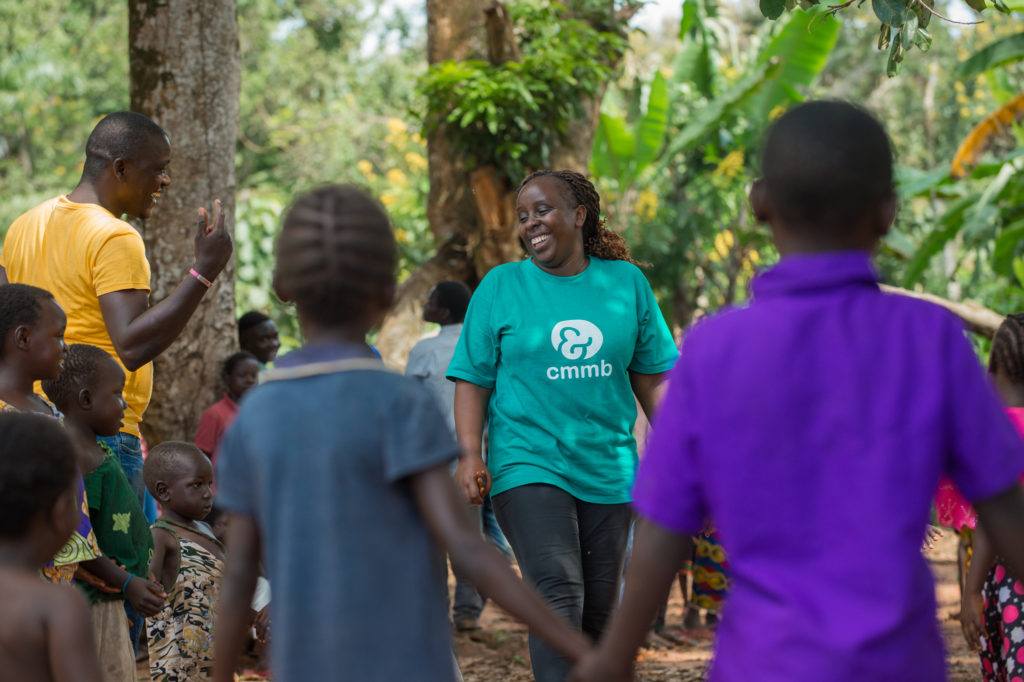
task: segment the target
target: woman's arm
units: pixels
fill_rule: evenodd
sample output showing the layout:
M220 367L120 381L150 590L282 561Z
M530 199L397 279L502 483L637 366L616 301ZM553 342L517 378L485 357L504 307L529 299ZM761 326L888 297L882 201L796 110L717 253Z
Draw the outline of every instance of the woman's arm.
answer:
M214 647L214 682L233 682L235 669L243 652L251 623L251 604L259 573L260 547L261 539L255 519L247 515L232 514L228 525L224 574L215 621L216 635Z
M461 380L456 382L455 400L454 404L456 428L459 442L462 451L455 477L458 488L470 503L478 505L483 503L483 499L491 489L491 475L483 460L483 430L489 401L492 390Z
M629 371L630 380L633 391L644 412L648 422L653 425L655 413L664 391L667 372L652 374L643 374Z

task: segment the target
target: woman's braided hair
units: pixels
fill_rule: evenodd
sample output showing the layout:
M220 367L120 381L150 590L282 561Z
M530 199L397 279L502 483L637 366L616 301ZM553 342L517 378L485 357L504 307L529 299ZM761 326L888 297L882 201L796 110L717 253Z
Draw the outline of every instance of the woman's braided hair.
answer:
M989 366L990 374L1001 373L1016 384L1024 385L1024 313L1015 313L1007 316L996 332L991 348Z
M287 212L276 247L275 284L307 314L319 323L333 326L347 324L359 319L366 313L370 303L389 304L394 291L398 253L393 233L386 211L367 193L353 185L327 185L299 196Z
M569 170L539 170L528 175L518 187L517 196L532 181L541 177L554 177L562 181L569 190L571 198L577 207L581 205L586 209L586 216L582 230L584 251L588 255L607 260L620 260L639 265L633 258L625 241L620 235L606 228L604 219L600 217L600 197L594 185L582 174Z

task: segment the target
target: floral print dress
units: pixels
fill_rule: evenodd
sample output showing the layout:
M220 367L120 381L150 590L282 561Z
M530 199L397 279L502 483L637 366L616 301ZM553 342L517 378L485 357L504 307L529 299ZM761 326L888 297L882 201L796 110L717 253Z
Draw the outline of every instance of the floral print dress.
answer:
M147 631L151 681L156 682L191 682L211 679L213 664L213 617L222 577L223 563L202 545L183 536L180 531L185 530L210 536L215 542L212 532L197 523L190 528L162 518L152 526L169 532L177 539L180 552L180 565L176 581L164 607L156 617L147 620Z

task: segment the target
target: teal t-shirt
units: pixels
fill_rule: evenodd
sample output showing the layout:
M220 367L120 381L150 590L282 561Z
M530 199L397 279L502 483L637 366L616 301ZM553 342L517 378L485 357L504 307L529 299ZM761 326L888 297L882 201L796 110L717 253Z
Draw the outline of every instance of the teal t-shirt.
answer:
M493 477L492 495L526 484L551 484L586 502L609 504L628 503L638 457L633 431L636 407L628 373L655 374L671 370L679 353L644 275L631 263L591 258L588 267L578 275L563 278L549 274L529 260L501 265L486 274L472 298L457 347L447 373L449 379L466 381L492 390L488 412L488 465Z

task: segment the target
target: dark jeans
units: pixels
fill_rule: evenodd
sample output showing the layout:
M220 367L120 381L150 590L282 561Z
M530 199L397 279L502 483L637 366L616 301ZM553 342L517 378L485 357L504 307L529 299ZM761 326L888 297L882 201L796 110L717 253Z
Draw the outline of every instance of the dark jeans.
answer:
M148 520L152 523L156 517L156 505L154 500L149 494L145 487L142 474L143 462L141 442L138 437L122 432L115 436L97 438L103 443L109 447L117 456L123 470L138 498L141 506ZM126 599L124 603L126 615L130 623L130 636L135 654L139 651L141 634L145 625L145 617L136 611Z
M456 582L453 610L453 615L456 621L467 619L473 621L478 620L486 603L486 597L480 594L470 582L456 570L454 570ZM491 543L511 560L512 556L512 551L495 518L490 497L486 497L476 516L480 523L484 535Z
M631 516L629 504L596 504L584 502L555 486L535 484L518 487L495 496L493 501L496 515L514 551L525 579L536 588L554 611L595 640L599 638L616 603ZM572 664L531 633L529 640L532 668L536 682L564 682Z

